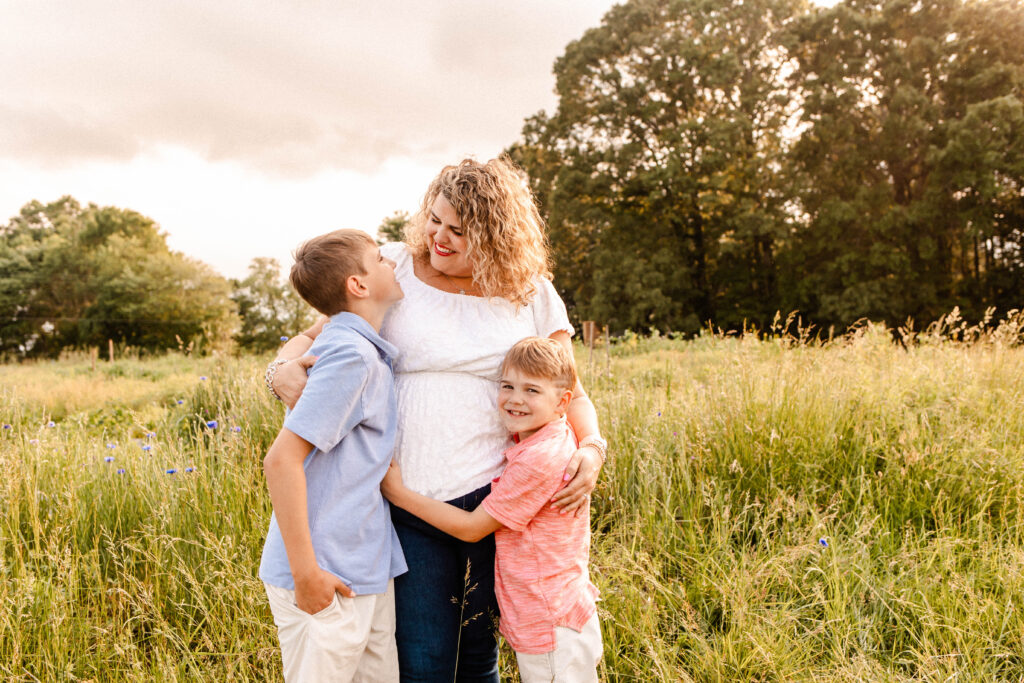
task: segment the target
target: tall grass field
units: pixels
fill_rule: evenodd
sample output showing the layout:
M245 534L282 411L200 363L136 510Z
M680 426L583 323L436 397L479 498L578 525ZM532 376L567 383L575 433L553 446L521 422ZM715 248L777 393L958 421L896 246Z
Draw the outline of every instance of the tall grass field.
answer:
M600 590L604 653L601 674L606 681L1023 681L1024 661L1024 349L992 333L967 342L924 336L895 345L888 330L867 325L834 341L706 335L690 341L628 337L608 349L577 349L577 360L610 444L610 456L593 497L591 577ZM256 571L271 509L260 464L284 414L262 387L263 359L169 357L90 364L89 358L0 366L0 678L13 681L280 680L280 664L273 624ZM503 651L503 680L516 680L514 659Z

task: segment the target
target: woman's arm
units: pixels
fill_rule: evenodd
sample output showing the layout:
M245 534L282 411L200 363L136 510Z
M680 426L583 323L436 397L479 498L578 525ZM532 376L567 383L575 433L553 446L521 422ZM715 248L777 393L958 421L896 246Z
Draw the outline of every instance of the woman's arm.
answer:
M313 326L292 338L282 346L277 355L277 360L287 361L278 367L272 380L273 389L281 399L289 408L293 408L305 387L307 376L307 370L316 362L316 357L302 355L307 352L329 319L325 316L321 316Z
M566 468L565 479L570 481L566 487L557 492L552 500L554 506L559 508L562 513L574 512L584 504L595 487L605 459L597 446L587 445L577 450L570 460ZM567 413L567 418L577 437L581 442L588 437L601 437L595 407L587 395L580 381L577 382ZM573 354L571 339L567 331L558 331L549 336L564 346Z

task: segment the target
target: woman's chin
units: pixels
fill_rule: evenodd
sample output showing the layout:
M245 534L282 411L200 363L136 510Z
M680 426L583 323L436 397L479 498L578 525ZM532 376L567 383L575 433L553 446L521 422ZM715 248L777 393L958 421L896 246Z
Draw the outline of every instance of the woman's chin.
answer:
M461 268L457 262L455 256L443 257L431 252L430 263L431 267L441 273L450 277L472 277L472 271L467 268Z

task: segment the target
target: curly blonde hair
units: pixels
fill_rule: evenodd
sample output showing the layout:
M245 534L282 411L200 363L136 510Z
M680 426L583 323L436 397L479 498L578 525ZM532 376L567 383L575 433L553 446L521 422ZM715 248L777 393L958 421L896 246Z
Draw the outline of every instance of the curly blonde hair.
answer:
M458 216L468 244L467 257L473 265L473 282L483 296L503 298L517 305L525 305L531 301L536 289L535 281L538 276L551 279L548 245L543 222L536 205L525 173L505 157L482 163L467 158L456 165L445 167L431 183L425 195L420 209L405 230L404 239L414 257L429 261L430 248L425 228L434 201L440 194L450 203Z

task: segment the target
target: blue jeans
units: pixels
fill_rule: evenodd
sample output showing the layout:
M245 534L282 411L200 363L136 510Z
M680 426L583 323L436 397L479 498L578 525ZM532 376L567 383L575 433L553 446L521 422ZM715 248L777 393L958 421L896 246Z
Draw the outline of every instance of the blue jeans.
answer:
M494 590L494 542L493 534L476 543L464 543L398 508L391 506L392 517L409 569L407 573L395 578L396 632L401 682L477 682L498 683L498 651L495 631L498 613ZM465 510L474 510L489 492L490 485L449 502Z

